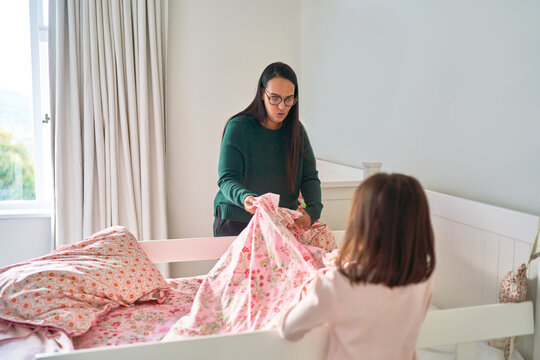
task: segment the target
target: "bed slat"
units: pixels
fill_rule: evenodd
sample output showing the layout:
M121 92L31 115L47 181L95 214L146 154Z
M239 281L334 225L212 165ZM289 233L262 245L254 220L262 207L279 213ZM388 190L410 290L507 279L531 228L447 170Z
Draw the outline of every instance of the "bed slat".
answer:
M206 360L210 359L231 360L245 360L249 359L266 360L325 360L328 343L328 331L326 327L320 327L309 333L299 342L289 342L281 339L276 331L261 331L231 335L220 335L200 337L187 340L180 340L168 342L153 342L129 345L123 345L115 347L80 350L74 352L49 356L37 356L37 359L58 360L139 360L155 359L164 360Z
M477 347L475 342L469 342L467 343L457 344L456 347L456 360L475 360L478 358L477 353Z
M511 335L515 336L531 334L534 332L533 306L531 301L519 303L497 304L467 307L433 311L429 312L422 326L417 343L417 348L423 348L455 343L456 344L506 337Z
M187 238L181 239L161 240L141 241L140 244L153 263L162 263L186 261L194 261L218 259L227 249L236 237L233 236L229 237Z
M218 358L224 360L239 360L257 358L257 360L267 360L325 359L328 343L328 329L324 326L309 332L300 342L289 342L281 339L275 331L262 331L232 335L220 335L195 338L188 341L182 340L162 343L156 342L75 351L70 353L44 356L38 356L37 359L58 360L113 360L158 359L162 360L185 359L201 359ZM428 312L417 341L417 349L457 343L458 360L475 359L476 349L474 342L494 338L533 333L534 328L532 302L513 304L499 304L433 311Z
M227 249L237 237L231 236L232 237L184 238L180 239L160 240L140 241L139 243L149 257L152 262L157 263L162 263L188 261L194 261L218 259ZM339 245L345 231L333 231L336 241Z

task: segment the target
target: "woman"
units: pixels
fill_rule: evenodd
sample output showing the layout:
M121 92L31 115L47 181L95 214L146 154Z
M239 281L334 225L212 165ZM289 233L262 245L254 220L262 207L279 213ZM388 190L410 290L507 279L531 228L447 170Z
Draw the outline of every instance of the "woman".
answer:
M270 192L280 195L280 207L297 209L300 190L307 206L299 210L303 216L296 220L298 226L307 229L319 218L322 210L320 182L316 168L315 158L304 128L299 120L298 109L298 84L296 75L290 66L280 62L267 65L259 79L255 97L247 108L229 119L224 129L218 168L219 178L218 182L219 190L214 200L214 236L237 236L246 226L255 211L253 203L254 197Z

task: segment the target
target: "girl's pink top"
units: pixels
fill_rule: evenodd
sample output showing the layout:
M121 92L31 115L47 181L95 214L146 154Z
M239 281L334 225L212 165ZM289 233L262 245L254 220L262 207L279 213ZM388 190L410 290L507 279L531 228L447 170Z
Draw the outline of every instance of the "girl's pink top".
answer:
M416 359L415 344L421 326L431 301L432 293L432 283L431 279L421 283L391 288L383 285L367 284L351 284L348 279L334 268L320 271L302 299L285 313L279 326L280 335L289 340L298 340L311 329L326 323L330 325L330 343L327 359L368 359L372 360L381 359Z

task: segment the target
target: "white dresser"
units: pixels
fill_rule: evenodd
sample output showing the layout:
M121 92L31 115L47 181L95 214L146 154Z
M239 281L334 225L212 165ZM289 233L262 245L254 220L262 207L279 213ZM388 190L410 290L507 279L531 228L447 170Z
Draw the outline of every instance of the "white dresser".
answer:
M364 177L364 173L363 169L338 164L318 159L317 160L317 168L319 172L319 177L321 181L322 201L324 205L321 216L321 221L327 224L333 230L344 230L345 228L351 201L354 193Z

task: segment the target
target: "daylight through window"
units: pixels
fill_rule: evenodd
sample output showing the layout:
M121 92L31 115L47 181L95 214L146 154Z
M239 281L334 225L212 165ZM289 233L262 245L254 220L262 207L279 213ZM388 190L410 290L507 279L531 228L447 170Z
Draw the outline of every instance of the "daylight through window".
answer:
M28 1L0 1L0 42L3 54L0 58L0 210L21 209L50 209L51 195L50 125L44 121L48 112L49 103L48 86L48 2L40 0Z

